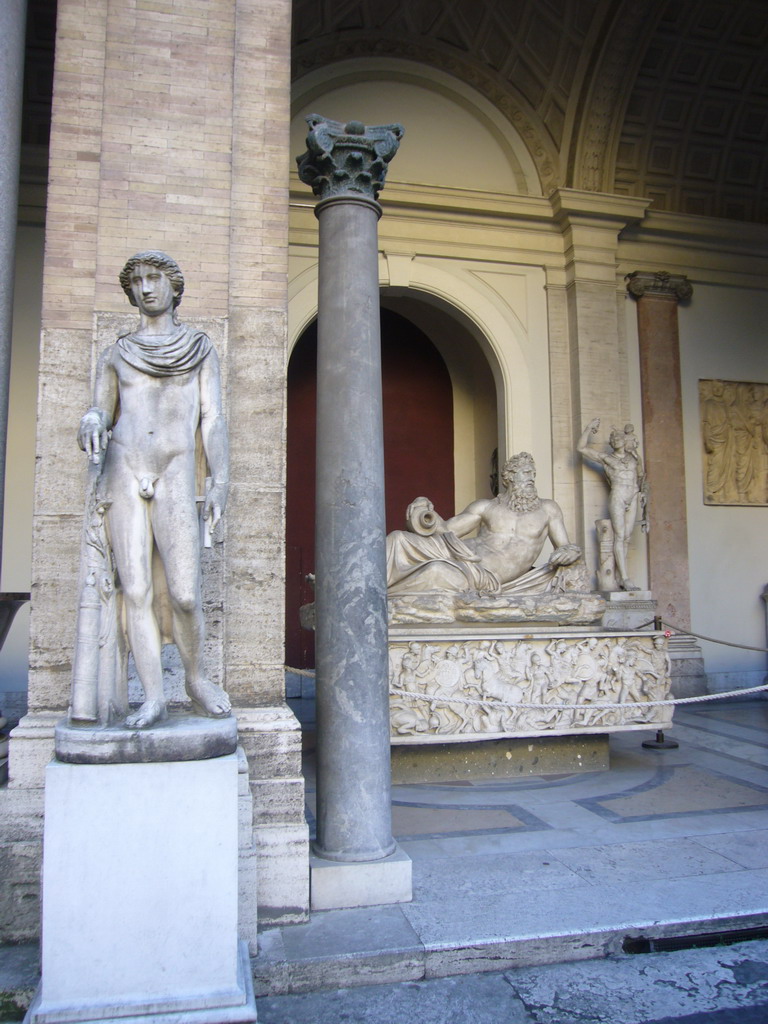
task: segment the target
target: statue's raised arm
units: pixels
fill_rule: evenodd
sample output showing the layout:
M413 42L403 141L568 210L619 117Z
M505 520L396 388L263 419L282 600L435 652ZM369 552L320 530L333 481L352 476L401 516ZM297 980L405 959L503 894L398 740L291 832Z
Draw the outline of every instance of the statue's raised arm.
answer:
M604 453L596 446L589 443L591 438L597 434L601 422L600 418L594 418L586 426L577 444L577 451L584 457L590 460L597 462L602 465L604 462Z

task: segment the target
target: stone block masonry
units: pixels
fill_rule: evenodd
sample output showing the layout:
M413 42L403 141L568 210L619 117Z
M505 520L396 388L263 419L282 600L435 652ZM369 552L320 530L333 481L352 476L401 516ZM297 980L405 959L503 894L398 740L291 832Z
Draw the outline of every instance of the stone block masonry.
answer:
M18 789L39 789L53 742L52 724L68 706L77 590L77 558L86 469L74 438L78 421L88 406L96 357L124 316L132 313L115 283L125 258L148 247L165 250L180 262L186 281L182 319L213 333L221 356L232 457L232 494L222 528L221 554L216 556L217 643L210 645L211 676L224 680L246 732L243 738L254 781L269 782L270 743L282 749L281 728L294 730L283 694L283 538L285 417L281 382L286 350L290 1L276 0L59 0L44 279L32 584L30 711L11 743L11 784ZM284 835L290 871L280 875L279 892L271 893L265 876L259 897L277 920L284 905L293 919L307 911L306 826L294 795L299 764L274 779L273 791L287 786L283 817L272 807L269 826L269 858L273 861ZM246 708L278 711L256 743Z

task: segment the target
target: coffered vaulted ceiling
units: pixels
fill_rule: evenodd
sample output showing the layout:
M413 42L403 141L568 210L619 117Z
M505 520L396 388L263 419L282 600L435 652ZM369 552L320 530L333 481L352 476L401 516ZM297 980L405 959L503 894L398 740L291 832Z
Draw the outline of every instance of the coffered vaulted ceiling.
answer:
M768 2L764 0L294 0L294 77L347 58L374 55L418 61L458 76L491 100L519 131L532 153L545 191L558 186L650 197L656 209L768 223ZM30 0L26 80L23 175L30 181L45 174L41 155L49 124L55 0Z
M508 117L530 146L545 190L561 186L650 197L656 209L760 222L768 221L768 3L761 0L400 0L294 0L294 78L342 59L371 55L412 59L452 73L478 89Z

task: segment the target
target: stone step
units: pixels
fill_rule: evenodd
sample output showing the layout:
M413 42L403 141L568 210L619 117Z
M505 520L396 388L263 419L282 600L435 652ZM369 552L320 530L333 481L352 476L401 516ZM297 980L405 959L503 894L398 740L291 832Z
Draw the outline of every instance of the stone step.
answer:
M255 995L299 993L354 986L399 982L596 959L621 953L627 938L662 939L674 937L734 933L768 926L768 901L759 889L752 898L745 893L746 875L753 877L757 872L737 872L730 885L722 878L693 887L686 883L679 887L689 894L675 901L673 880L653 894L645 913L637 907L643 902L641 889L625 894L624 913L620 913L621 893L611 893L597 906L585 907L582 914L574 916L574 901L565 900L564 913L558 914L559 893L552 893L550 912L536 916L540 921L531 927L531 915L521 913L519 920L489 921L485 928L469 929L456 920L456 939L428 940L426 935L436 929L409 922L402 907L378 907L315 913L307 924L266 930L260 936L260 953L253 961ZM668 889L670 909L666 915L659 910L658 898ZM679 905L687 899L692 912Z

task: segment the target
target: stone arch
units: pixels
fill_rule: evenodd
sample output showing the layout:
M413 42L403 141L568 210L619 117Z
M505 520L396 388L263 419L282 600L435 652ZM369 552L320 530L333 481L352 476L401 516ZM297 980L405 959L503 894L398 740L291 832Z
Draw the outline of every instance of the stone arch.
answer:
M465 77L455 65L445 69L416 60L374 55L354 58L315 68L294 83L292 110L292 150L301 153L305 130L302 116L315 111L333 118L353 117L373 123L384 123L400 119L406 124L406 139L389 174L390 181L400 181L414 163L421 163L421 183L444 184L510 194L540 195L556 185L557 152L537 116L522 99L505 91L482 88L482 76L477 71ZM326 100L343 108L346 95L355 97L349 109L324 109ZM492 160L496 173L489 179L485 160ZM420 136L440 131L439 146L434 140ZM506 181L501 182L503 161L507 164ZM473 171L463 166L472 154ZM461 146L451 145L451 137L463 140ZM429 153L429 173L424 172L427 149ZM453 125L451 136L444 129L447 122ZM463 131L471 133L471 139L462 139Z
M544 272L539 268L499 265L465 261L412 258L408 255L384 253L379 262L382 305L404 314L429 335L434 333L429 325L439 323L434 340L456 382L462 379L465 389L484 361L487 371L482 397L478 394L477 429L473 443L478 453L490 428L482 416L492 415L499 460L520 449L535 453L539 479L551 482L552 467L549 368ZM294 278L289 289L289 346L290 350L317 313L317 263L311 264ZM456 460L456 502L459 507L478 496L477 489L487 478L487 471L476 454L470 473ZM473 365L460 365L461 343L447 341L451 330L465 339L464 348L474 347L478 355Z
M419 495L427 494L440 514L449 517L455 513L454 460L454 438L468 431L454 431L454 374L450 374L445 361L432 339L407 315L392 308L392 304L382 303L381 316L384 455L386 482L386 518L388 531L404 527L407 506ZM316 369L317 325L315 320L303 330L292 351L288 369L286 511L286 664L301 668L310 667L313 657L313 637L300 627L300 607L313 601L313 591L306 574L315 572L315 459L317 379ZM490 494L489 473L485 472L485 495ZM486 453L489 463L494 440Z

